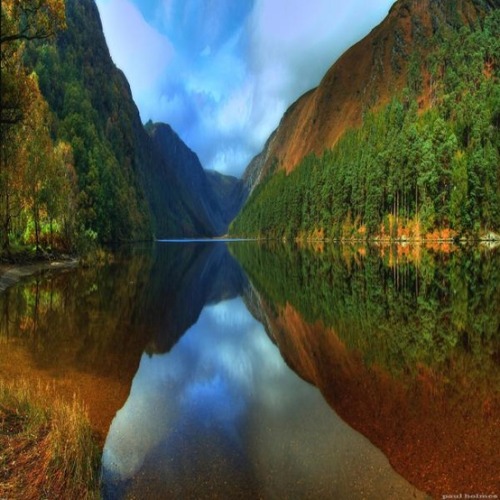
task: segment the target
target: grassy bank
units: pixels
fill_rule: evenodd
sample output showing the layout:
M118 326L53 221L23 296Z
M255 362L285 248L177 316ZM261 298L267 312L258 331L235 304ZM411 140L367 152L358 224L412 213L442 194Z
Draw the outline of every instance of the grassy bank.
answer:
M100 452L94 437L84 407L75 400L68 404L58 397L53 388L34 384L22 383L9 383L0 381L0 498L21 498L25 499L58 498L99 499L99 470Z

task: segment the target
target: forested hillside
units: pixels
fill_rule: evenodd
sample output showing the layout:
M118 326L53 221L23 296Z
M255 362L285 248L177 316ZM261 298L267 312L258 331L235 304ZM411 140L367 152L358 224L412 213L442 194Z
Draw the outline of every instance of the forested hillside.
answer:
M186 180L193 172L175 154L187 148L176 135L166 147L151 138L143 127L126 78L111 60L94 0L4 0L2 4L1 72L2 140L0 182L0 251L6 252L23 245L69 251L84 251L94 244L149 239L153 237L213 236L224 232L229 221L223 223L216 194L199 192ZM200 200L209 195L216 200L210 210Z
M426 50L411 56L406 87L395 95L389 104L365 113L362 125L345 133L335 146L320 155L308 155L289 175L283 167L259 184L231 228L231 234L273 237L336 238L369 237L420 238L435 231L441 236L465 235L472 236L500 228L500 89L498 68L500 49L500 10L494 9L483 19L479 18L471 25L437 27L434 37L426 42Z
M2 141L2 174L1 194L7 203L2 203L3 244L34 243L38 246L53 246L68 249L94 241L101 242L149 238L152 233L151 216L139 180L133 133L134 106L124 76L112 65L103 36L96 7L91 1L61 1L43 2L32 0L28 2L2 2L2 32L5 25L22 33L27 24L36 29L47 21L52 23L50 35L2 42L2 81L10 76L11 50L18 56L17 72L30 86L17 81L17 92L23 92L24 106L17 123L1 127L7 139ZM56 9L62 21L55 26L52 8ZM2 82L2 101L7 90Z

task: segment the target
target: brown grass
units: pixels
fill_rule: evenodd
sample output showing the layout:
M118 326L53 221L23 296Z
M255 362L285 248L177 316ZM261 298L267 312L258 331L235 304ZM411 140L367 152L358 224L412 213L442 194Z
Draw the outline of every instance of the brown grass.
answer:
M95 440L84 407L75 399L69 404L56 396L54 386L43 387L41 384L15 383L0 382L0 498L22 498L26 500L44 498L65 498L94 499L99 498L99 471L100 452Z

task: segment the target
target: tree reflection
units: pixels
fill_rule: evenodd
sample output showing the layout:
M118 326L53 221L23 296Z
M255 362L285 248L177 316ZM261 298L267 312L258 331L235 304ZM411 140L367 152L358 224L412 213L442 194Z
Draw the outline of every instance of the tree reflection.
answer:
M123 248L115 254L112 261L101 266L55 271L46 270L7 289L0 296L0 377L12 379L19 377L50 384L57 383L59 390L71 398L76 391L89 407L90 417L98 426L103 440L116 410L122 406L127 396L142 355L145 350L149 353L168 351L197 319L205 304L242 294L246 279L239 266L229 254L224 244L193 243L178 245L148 245Z
M395 468L419 487L435 495L456 491L494 491L497 479L492 471L500 470L500 462L494 446L500 441L500 345L499 324L500 320L499 255L493 252L456 250L452 252L433 252L421 248L403 253L396 249L357 248L349 250L341 246L325 246L321 252L284 245L235 246L230 249L246 270L259 296L268 332L278 345L284 358L301 376L317 385L334 408L349 424L362 432L384 451Z

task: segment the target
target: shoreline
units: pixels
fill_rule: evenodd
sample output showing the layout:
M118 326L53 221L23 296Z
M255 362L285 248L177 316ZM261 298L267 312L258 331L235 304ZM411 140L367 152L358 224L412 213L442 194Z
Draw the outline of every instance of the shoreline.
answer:
M80 261L76 258L70 258L66 259L59 259L51 261L43 260L20 263L0 263L0 293L4 292L10 287L22 280L23 278L31 276L39 272L50 270L73 268L78 266Z
M482 245L492 249L500 246L500 235L495 235L495 237L465 238L401 238L389 238L373 237L369 238L361 237L340 238L320 237L298 237L290 238L275 236L276 237L261 236L250 238L236 238L226 241L255 241L259 242L278 241L285 243L295 243L299 244L310 243L326 243L343 244L347 245L352 244L359 244L381 246L379 245L389 246L393 245L408 246L420 246L432 244L451 244L459 246L470 245Z

